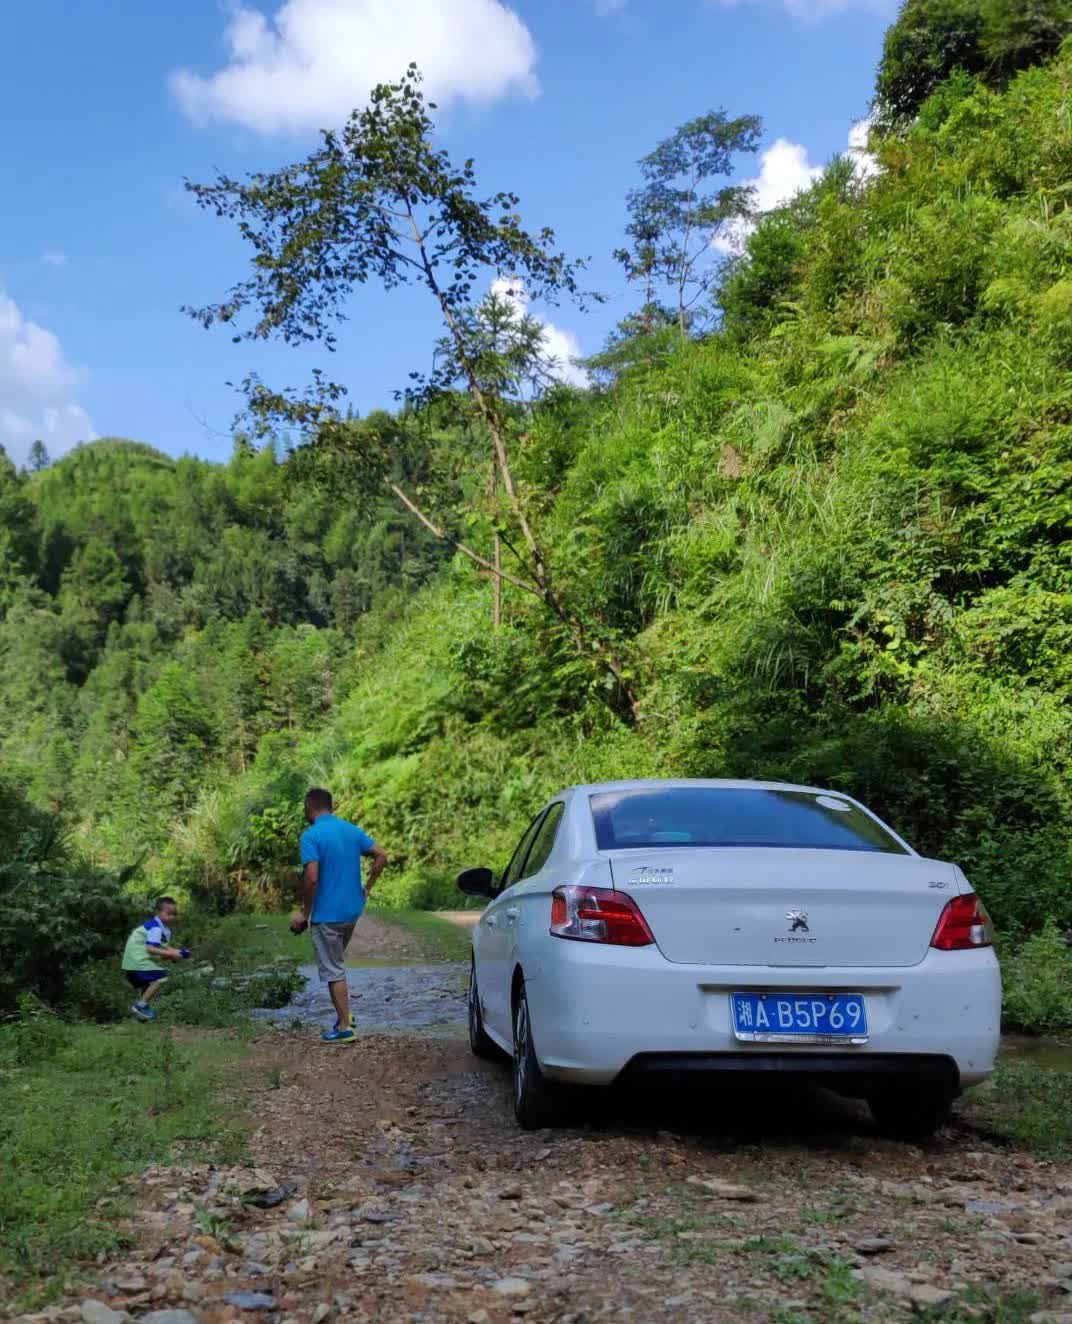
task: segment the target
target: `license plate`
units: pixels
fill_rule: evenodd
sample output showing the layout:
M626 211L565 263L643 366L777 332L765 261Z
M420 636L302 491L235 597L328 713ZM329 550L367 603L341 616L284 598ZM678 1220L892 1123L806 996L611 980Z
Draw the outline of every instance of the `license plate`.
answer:
M730 994L735 1034L738 1040L753 1042L829 1043L833 1042L864 1043L868 1037L865 997L856 993L787 995L767 993L734 993Z

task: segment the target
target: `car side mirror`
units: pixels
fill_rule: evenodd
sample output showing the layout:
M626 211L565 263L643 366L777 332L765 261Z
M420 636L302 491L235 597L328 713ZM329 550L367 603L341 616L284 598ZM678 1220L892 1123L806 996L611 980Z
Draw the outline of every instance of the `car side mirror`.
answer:
M476 867L465 870L457 876L457 885L462 892L470 896L492 897L496 894L495 883L495 878L492 870L484 867Z

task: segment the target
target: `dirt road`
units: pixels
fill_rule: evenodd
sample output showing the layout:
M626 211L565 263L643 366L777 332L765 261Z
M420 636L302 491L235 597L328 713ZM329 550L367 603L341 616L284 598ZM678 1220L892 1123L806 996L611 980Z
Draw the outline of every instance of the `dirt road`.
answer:
M507 1069L473 1060L458 1028L365 1035L353 1049L322 1050L308 1030L259 1031L252 1059L235 1082L234 1103L252 1123L249 1167L221 1170L193 1167L152 1172L141 1240L124 1262L103 1266L90 1303L73 1302L58 1316L91 1324L121 1324L113 1309L158 1324L218 1324L227 1319L451 1322L580 1321L880 1321L906 1319L1072 1320L1072 1170L993 1143L961 1121L923 1148L877 1139L864 1110L818 1095L724 1104L664 1098L638 1103L599 1096L583 1126L558 1132L520 1133L510 1115Z

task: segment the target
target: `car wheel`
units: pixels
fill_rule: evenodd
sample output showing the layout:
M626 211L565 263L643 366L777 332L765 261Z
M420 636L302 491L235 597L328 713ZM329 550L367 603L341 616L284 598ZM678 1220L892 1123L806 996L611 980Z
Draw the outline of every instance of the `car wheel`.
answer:
M467 1001L469 1043L472 1051L477 1057L487 1060L492 1060L502 1056L502 1052L485 1030L480 1008L475 963L475 958L471 963L471 967Z
M878 1128L885 1135L902 1140L918 1140L928 1138L948 1120L953 1099L947 1091L915 1087L910 1091L903 1088L891 1087L876 1092L869 1097L868 1102Z
M534 1048L531 1020L525 987L522 983L515 1002L513 1024L513 1104L516 1119L523 1129L536 1129L552 1125L558 1117L559 1091L543 1076Z

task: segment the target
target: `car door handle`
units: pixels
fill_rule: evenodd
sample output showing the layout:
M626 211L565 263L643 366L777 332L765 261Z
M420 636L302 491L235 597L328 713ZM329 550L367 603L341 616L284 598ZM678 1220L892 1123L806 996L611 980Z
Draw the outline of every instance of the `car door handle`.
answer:
M510 907L506 909L505 913L508 919L516 919L519 913L519 908L515 906L516 907Z
M487 916L484 921L487 927L492 928L496 927L498 922L497 916L491 915L493 916Z

